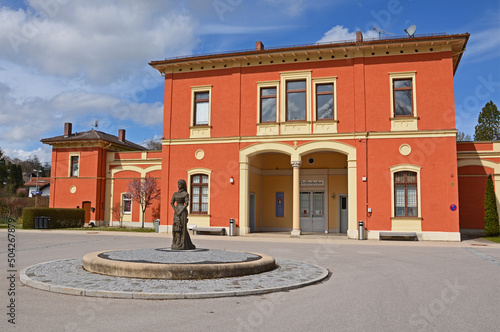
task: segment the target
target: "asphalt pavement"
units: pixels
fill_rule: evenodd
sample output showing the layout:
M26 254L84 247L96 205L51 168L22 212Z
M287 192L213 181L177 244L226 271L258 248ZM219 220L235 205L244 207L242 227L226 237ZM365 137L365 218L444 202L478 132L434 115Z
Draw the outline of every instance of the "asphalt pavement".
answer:
M500 245L482 240L470 240L459 243L434 242L358 241L336 236L304 236L298 239L278 234L246 237L196 235L191 238L198 248L266 253L278 259L301 261L321 266L331 271L331 277L317 284L283 292L249 296L200 299L161 300L113 299L57 294L25 286L19 280L20 271L29 266L43 262L81 257L90 252L106 250L160 248L169 247L171 239L168 234L35 230L16 230L14 239L6 230L0 230L0 268L3 274L0 284L0 305L4 311L0 320L0 330L5 331L266 331L498 331L500 327Z

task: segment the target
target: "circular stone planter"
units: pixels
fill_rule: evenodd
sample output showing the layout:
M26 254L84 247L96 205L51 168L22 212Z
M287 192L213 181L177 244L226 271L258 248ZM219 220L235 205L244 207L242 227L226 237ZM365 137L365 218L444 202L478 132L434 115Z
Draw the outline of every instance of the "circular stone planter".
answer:
M252 253L236 252L217 250L207 250L177 251L165 249L145 249L141 250L119 250L95 252L83 256L83 267L86 271L110 276L149 279L184 280L211 279L244 276L270 271L276 268L276 263L274 258L268 255Z

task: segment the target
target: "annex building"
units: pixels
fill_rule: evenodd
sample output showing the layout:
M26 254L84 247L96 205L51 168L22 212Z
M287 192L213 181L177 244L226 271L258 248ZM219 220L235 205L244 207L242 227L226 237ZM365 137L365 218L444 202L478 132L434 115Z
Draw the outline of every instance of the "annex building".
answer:
M125 130L115 136L92 130L84 133L71 133L71 124L66 124L65 135L41 140L53 146L50 207L79 207L87 209L88 220L100 224L116 224L120 217L126 225L141 225L140 208L127 191L127 184L132 178L152 176L160 179L162 196L146 213L146 224L153 222L152 210L161 206L160 232L170 231L173 218L170 199L177 188L177 179L186 179L191 197L189 223L202 227L228 227L230 218L235 220L239 236L254 232L289 232L294 236L309 232L328 233L346 233L350 239L358 236L358 221L364 221L369 238L378 238L380 232L416 231L420 239L460 241L462 232L482 230L484 225L484 194L487 174L494 175L496 195L500 198L500 142L484 142L456 143L453 79L470 34L434 35L367 40L358 31L356 41L284 47L267 48L260 42L251 50L166 59L149 63L165 78L165 91L162 151L150 151L125 140Z

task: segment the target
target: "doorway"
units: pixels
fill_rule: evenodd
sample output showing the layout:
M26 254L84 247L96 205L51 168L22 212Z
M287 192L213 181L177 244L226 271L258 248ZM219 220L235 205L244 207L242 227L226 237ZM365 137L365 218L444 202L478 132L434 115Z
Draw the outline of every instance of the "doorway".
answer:
M82 203L82 207L85 211L85 224L89 224L90 220L91 204L91 202L87 201L83 202Z
M339 229L340 233L347 233L348 227L348 195L346 194L339 194Z
M300 194L300 221L301 231L306 232L325 232L325 211L324 207L325 203L325 191L301 191Z
M256 232L256 197L255 193L250 193L249 196L249 224L250 232Z

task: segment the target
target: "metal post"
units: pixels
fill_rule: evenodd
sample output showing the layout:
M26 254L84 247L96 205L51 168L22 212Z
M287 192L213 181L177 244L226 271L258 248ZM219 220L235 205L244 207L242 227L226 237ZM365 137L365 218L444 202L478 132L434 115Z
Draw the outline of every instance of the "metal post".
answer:
M364 240L365 238L365 228L364 221L359 221L358 225L359 227L359 231L358 240Z

